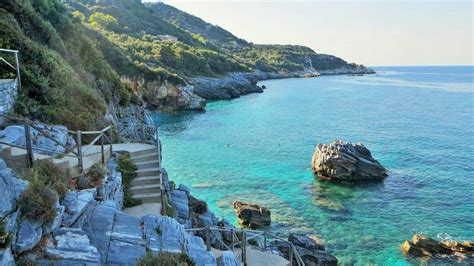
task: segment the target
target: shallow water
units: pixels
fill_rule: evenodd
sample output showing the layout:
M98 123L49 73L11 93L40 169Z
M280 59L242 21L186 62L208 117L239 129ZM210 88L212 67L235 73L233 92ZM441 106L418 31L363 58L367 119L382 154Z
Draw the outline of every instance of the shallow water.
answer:
M154 114L154 119L160 125L165 165L172 180L191 186L194 194L207 202L212 210L235 223L236 219L231 205L234 200L252 201L267 207L272 211L272 226L268 229L283 235L292 232L316 234L324 239L328 249L344 264L410 264L399 250L399 245L415 233L424 233L441 238L474 239L474 108L473 67L386 67L375 69L379 74L366 76L329 76L317 78L272 80L262 82L267 88L263 94L247 95L235 100L209 103L205 113L185 112L173 115ZM372 153L391 172L384 182L352 186L317 181L310 171L310 160L316 143L327 143L335 139L364 143Z

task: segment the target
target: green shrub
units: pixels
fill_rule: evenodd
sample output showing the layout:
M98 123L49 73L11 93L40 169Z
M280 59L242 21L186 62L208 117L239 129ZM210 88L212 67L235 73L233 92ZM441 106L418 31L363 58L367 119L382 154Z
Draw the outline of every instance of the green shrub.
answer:
M19 202L19 206L21 211L24 216L31 220L47 223L53 221L56 215L56 210L55 206L57 198L56 192L55 192L50 188L43 183L39 182L34 182L29 184L27 188L23 192L20 197Z
M107 174L107 169L105 165L100 163L97 163L93 165L93 166L89 171L87 175L90 177L91 181L93 186L98 187L102 185L103 179Z
M137 172L137 168L131 161L128 154L121 154L118 158L118 165L117 170L122 173L122 180L124 188L124 207L131 207L139 205L143 202L142 201L134 199L128 190L131 186L132 181L137 175L136 170Z
M42 161L36 161L34 167L27 170L22 174L22 179L26 180L30 183L40 183L48 187L57 192L60 200L64 199L65 195L68 191L67 182L67 177L64 171L55 165L51 161L46 160Z
M176 212L174 208L168 203L164 204L165 208L165 212L166 216L173 217L176 215Z
M200 215L201 214L203 214L208 211L208 208L207 203L194 197L190 195L189 196L189 204L191 211Z
M5 227L4 222L0 220L0 249L2 249L6 248L10 245L11 239L11 234L6 231Z
M140 266L172 266L176 265L185 266L194 266L195 262L187 255L183 253L160 252L155 254L151 252L148 252L138 260L137 265Z

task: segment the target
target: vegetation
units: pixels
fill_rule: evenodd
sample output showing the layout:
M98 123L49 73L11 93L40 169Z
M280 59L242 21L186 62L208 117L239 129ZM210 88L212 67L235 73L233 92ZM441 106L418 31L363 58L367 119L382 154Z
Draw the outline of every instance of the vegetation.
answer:
M1 219L0 222L0 249L2 249L7 248L10 244L12 236L9 232L6 231L5 225L3 221Z
M95 163L97 164L94 164L86 175L82 175L78 177L74 180L75 184L75 188L80 190L99 187L102 185L104 177L107 175L107 169L105 165L100 163Z
M312 66L318 70L351 66L341 59L318 54L306 47L285 45L257 45L238 38L226 30L162 3L143 4L138 0L73 0L69 1L51 0L12 0L0 3L0 47L19 50L22 75L22 88L15 109L15 113L47 122L66 125L70 129L93 130L102 128L108 123L104 118L110 105L140 104L141 90L166 84L178 85L188 83L190 78L200 76L221 76L231 72L245 72L256 70L278 72L291 72L305 70ZM0 65L1 76L11 78L15 73L6 66ZM162 41L158 35L170 35L178 38L177 42ZM139 80L144 82L121 82L126 80Z
M50 188L58 194L60 200L63 200L68 190L67 181L67 177L65 173L61 169L55 165L50 161L42 160L44 161L36 161L34 167L26 170L21 177L26 180L31 184L39 184L46 187Z
M124 188L124 208L136 206L141 204L141 201L133 198L128 189L131 187L131 183L133 179L137 177L137 168L132 162L127 154L123 154L118 157L118 165L117 170L122 173L122 180Z
M19 206L23 215L31 220L38 221L43 223L47 223L51 222L55 219L56 215L56 207L57 196L56 192L44 184L40 182L34 182L29 184L27 188L23 192L20 197L19 202Z
M198 214L198 215L203 214L208 211L208 207L206 202L198 199L194 197L191 195L190 194L188 198L189 200L189 204L191 211Z
M152 252L148 252L138 260L137 265L140 266L168 266L172 265L189 266L194 266L195 262L187 255L183 253L160 252L155 254Z

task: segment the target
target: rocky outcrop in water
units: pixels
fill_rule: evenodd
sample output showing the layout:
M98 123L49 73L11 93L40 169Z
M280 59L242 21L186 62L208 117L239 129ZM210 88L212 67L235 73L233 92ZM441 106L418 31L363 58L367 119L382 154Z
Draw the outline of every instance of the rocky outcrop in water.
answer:
M268 226L271 224L271 212L267 208L261 207L257 204L247 203L237 201L233 203L233 208L234 208L238 218L239 224L253 228Z
M474 263L474 242L470 241L459 242L453 241L438 241L424 235L415 234L411 240L406 240L401 246L402 252L407 255L418 258L423 258L444 259L448 261L455 262L464 261L468 263Z
M291 233L288 238L288 241L292 243L295 246L298 253L301 257L305 265L312 266L317 266L321 265L328 266L336 266L338 261L336 257L327 252L324 243L319 239L315 238L311 238L305 235L299 234L295 234ZM280 253L282 253L285 258L289 259L290 243L280 240L275 240L274 243ZM296 260L294 262L296 265Z
M318 144L312 158L312 171L319 177L325 179L343 181L356 181L381 180L387 176L387 170L376 160L372 156L370 151L361 143L356 144L350 143L345 144L342 140L337 140L329 144Z
M263 89L257 85L257 78L251 73L233 73L219 78L201 77L192 79L192 83L194 86L194 92L201 97L210 100L226 100L240 97L241 95L258 92L259 93L263 92Z

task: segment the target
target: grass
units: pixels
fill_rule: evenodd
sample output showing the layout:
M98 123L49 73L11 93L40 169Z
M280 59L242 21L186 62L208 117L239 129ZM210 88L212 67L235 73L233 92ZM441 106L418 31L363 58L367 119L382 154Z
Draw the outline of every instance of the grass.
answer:
M170 266L174 265L187 266L194 266L195 262L187 255L183 253L160 252L160 253L148 252L138 260L137 265L140 266Z
M12 235L8 232L6 231L4 221L0 221L0 249L8 248L11 242Z

